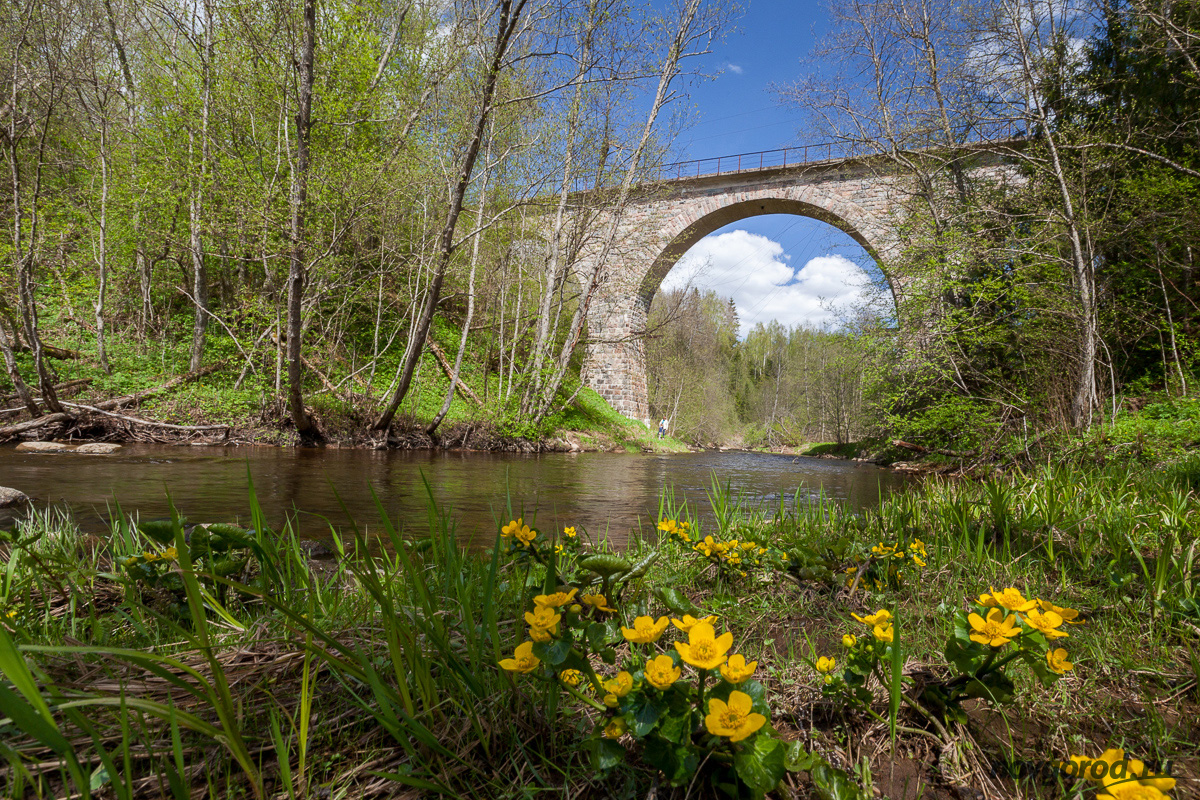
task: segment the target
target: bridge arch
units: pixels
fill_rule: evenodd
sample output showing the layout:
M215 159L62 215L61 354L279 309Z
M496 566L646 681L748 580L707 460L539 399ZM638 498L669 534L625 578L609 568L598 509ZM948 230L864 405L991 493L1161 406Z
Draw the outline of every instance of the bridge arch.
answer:
M743 219L768 214L788 214L818 219L844 231L871 254L896 293L898 280L887 268L898 249L899 239L894 218L901 206L892 199L899 188L896 176L879 174L861 163L838 161L796 169L777 169L667 181L640 194L625 211L618 228L619 249L608 258L604 280L592 298L587 313L589 336L581 378L623 415L650 424L643 338L650 303L668 272L693 244L720 228Z
M650 264L638 287L638 295L647 308L667 275L690 249L706 237L728 225L758 216L773 215L799 216L824 222L844 232L865 249L873 258L895 293L896 287L882 254L892 246L888 229L863 209L842 204L837 213L822 205L788 196L784 192L773 191L733 202L706 213L697 209L680 215L662 233L664 239L671 229L677 230Z

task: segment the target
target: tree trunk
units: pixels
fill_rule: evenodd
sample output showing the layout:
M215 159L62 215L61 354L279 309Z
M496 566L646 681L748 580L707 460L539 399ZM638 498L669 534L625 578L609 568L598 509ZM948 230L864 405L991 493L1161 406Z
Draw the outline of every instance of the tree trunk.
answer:
M314 73L315 33L315 0L304 0L304 41L299 66L299 88L298 109L295 120L297 135L297 159L292 180L291 205L291 253L288 286L287 351L288 402L291 418L303 443L312 444L322 441L323 437L304 407L302 388L304 373L302 342L303 297L307 278L305 224L305 207L307 196L310 153L311 111Z
M473 132L463 159L457 183L452 194L449 212L440 236L438 256L434 274L414 337L416 343L425 342L438 302L447 267L454 252L454 234L491 112L495 89L504 64L505 55L515 33L527 0L498 0L500 19ZM409 349L399 384L389 405L373 425L374 430L387 431L398 408L410 388L412 377L422 349L419 345Z

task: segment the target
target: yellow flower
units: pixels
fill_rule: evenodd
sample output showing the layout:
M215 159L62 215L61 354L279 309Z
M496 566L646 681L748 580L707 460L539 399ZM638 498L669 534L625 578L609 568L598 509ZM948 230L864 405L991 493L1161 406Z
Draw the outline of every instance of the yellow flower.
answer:
M685 614L682 619L671 619L672 624L681 631L685 633L689 632L696 624L703 622L711 624L717 619L716 615L712 615L699 619L693 617Z
M584 603L593 607L599 611L613 613L617 612L615 608L608 607L606 597L600 593L593 595L585 595L581 598Z
M611 709L614 709L618 707L620 703L620 699L614 694L608 693L603 699L605 706Z
M997 592L994 587L990 587L990 595L986 594L981 595L978 602L984 606L993 607L1001 607L1012 612L1026 612L1037 606L1037 600L1026 600L1018 589L1010 587Z
M733 638L732 634L727 632L716 638L712 624L705 622L699 622L688 631L689 643L675 642L675 647L685 662L699 669L714 669L726 661L726 654L732 644Z
M973 631L970 635L971 640L983 644L987 644L993 647L1001 647L1007 644L1020 633L1016 628L1016 616L1005 617L1004 612L999 608L992 608L988 613L986 621L976 613L972 613L967 617Z
M532 653L533 643L528 641L522 643L515 648L513 659L502 659L498 664L505 670L524 673L530 672L537 668L541 660Z
M539 595L534 598L535 606L540 607L558 608L571 602L579 590L577 588L573 588L568 592L559 591L549 595Z
M852 648L856 645L857 640L855 636L849 634L845 634L842 638L842 643L844 647L848 648Z
M750 736L765 724L766 719L764 715L752 712L752 699L745 693L736 690L730 693L728 704L716 698L709 699L709 712L705 719L706 730L711 734L728 738L733 742L740 741Z
M914 554L912 557L912 560L915 565L919 567L924 567L927 563L918 556Z
M163 559L170 560L176 560L178 556L177 549L176 547L169 547L164 550L161 556Z
M620 671L615 678L610 679L604 683L605 690L618 698L622 698L629 694L633 687L633 680L631 674L626 671Z
M607 724L604 730L605 737L611 739L618 739L628 731L628 725L623 717L615 717Z
M891 620L892 616L890 612L885 609L880 609L877 613L861 617L853 612L851 615L854 619L869 626L874 626L887 624Z
M573 669L566 669L559 676L563 683L571 687L577 687L581 681L583 676L579 670Z
M539 605L531 612L526 612L524 616L525 620L531 627L536 628L553 629L561 619L561 614L557 613L554 607L550 606Z
M668 533L675 533L677 529L677 524L675 520L671 519L667 519L663 518L658 524L656 529Z
M1104 798L1108 800L1156 800L1175 787L1177 780L1167 775L1157 775L1148 770L1140 759L1126 757L1123 749L1107 749L1098 759L1092 759L1082 756L1071 756L1068 762L1060 762L1059 767L1072 777L1087 779L1101 784L1107 794L1097 794L1097 800Z
M629 642L646 644L656 642L661 636L669 623L666 616L659 617L657 621L649 616L640 616L635 619L633 628L622 626L622 633Z
M872 631L874 636L879 642L890 643L894 640L894 627L890 624L884 625L875 625Z
M824 674L832 672L836 667L836 660L832 657L821 656L816 660L815 668L818 673Z
M644 672L647 681L656 688L663 690L669 689L680 677L682 670L677 666L669 655L660 655L647 663Z
M554 631L550 629L537 627L530 627L529 632L530 637L534 642L545 643L551 641L553 638Z
M157 560L161 557L157 553L150 551L145 551L142 556L145 562L149 563Z
M1067 651L1061 647L1057 649L1046 653L1046 659L1051 670L1059 674L1064 674L1072 669L1074 665L1067 660Z
M514 534L521 544L526 547L530 546L533 540L537 536L537 532L526 525L522 525Z
M519 518L517 520L513 520L503 526L501 530L502 537L509 538L522 528L523 524L523 519Z
M1132 781L1120 783L1105 787L1105 792L1097 795L1095 800L1170 800L1169 796L1165 794L1154 786Z
M1063 618L1063 620L1069 624L1083 624L1084 620L1079 618L1079 611L1074 609L1059 607L1048 601L1044 600L1038 600L1037 602L1043 611L1056 613Z
M1024 618L1027 624L1039 631L1048 639L1062 638L1069 635L1065 632L1056 630L1064 621L1062 617L1053 611L1040 612L1036 608L1024 613Z
M576 528L572 526L573 527L565 527L563 532L566 537L571 538L577 538L577 533Z
M729 683L738 684L752 676L756 669L757 665L757 661L746 662L743 655L739 654L735 654L728 659L727 663L720 666L720 673Z

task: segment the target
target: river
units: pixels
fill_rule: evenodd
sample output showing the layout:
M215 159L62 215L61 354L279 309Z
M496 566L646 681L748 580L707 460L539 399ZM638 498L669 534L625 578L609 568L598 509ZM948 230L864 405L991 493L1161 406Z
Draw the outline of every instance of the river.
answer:
M70 511L84 531L103 533L116 510L150 519L169 515L169 499L190 522L249 522L248 477L269 523L279 527L290 514L304 538L320 538L349 523L343 503L360 529L377 529L379 518L372 491L398 528L415 533L427 530L429 495L453 519L459 538L475 546L492 542L497 526L510 518L506 497L511 499L513 516L522 516L546 531L572 524L595 539L607 534L618 545L638 526L652 530L662 489L671 487L703 520L709 511L706 496L714 474L745 496L764 503L816 502L821 494L859 509L877 506L880 497L907 484L907 477L871 465L845 461L732 451L677 454L561 453L533 455L455 451L387 451L258 447L224 448L129 444L113 455L18 453L11 447L0 447L0 485L26 492L40 509L52 504ZM0 508L0 527L12 525L13 513Z

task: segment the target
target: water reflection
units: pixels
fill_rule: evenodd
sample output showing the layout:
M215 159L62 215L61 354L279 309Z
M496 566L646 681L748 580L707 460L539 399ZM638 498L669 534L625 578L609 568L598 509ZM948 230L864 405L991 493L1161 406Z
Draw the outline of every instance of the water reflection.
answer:
M111 456L18 453L10 447L0 448L0 485L22 490L42 506L53 504L69 507L85 530L103 532L116 509L150 518L168 515L167 496L190 521L249 522L248 481L252 482L263 511L274 526L293 513L304 536L318 537L353 520L364 530L377 527L376 498L397 526L414 532L426 529L429 497L450 514L462 539L478 544L492 541L497 523L509 519L508 497L514 514L536 519L542 529L572 524L620 542L638 525L651 524L662 488L671 487L703 514L714 472L734 490L774 505L798 495L800 502L814 502L821 493L857 508L870 507L906 482L903 476L865 464L740 452L649 455L594 453L529 455L496 453L263 448L193 448L134 444ZM0 525L12 519L0 509Z

